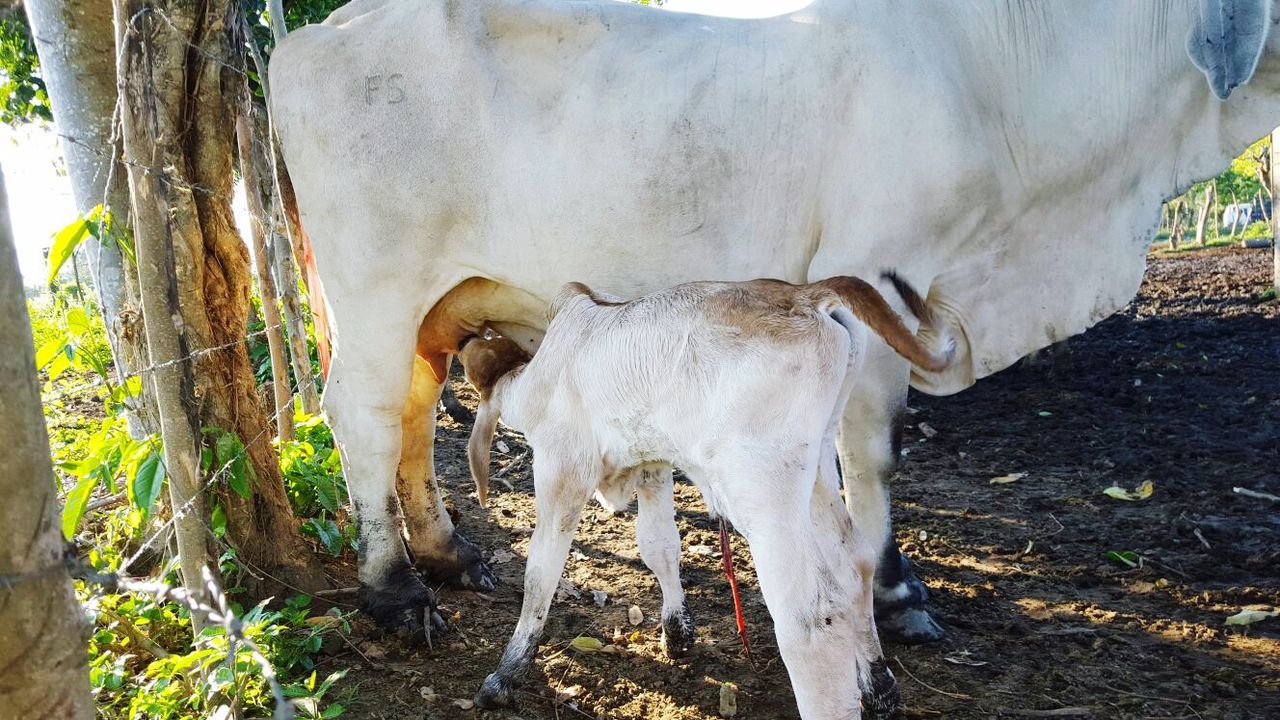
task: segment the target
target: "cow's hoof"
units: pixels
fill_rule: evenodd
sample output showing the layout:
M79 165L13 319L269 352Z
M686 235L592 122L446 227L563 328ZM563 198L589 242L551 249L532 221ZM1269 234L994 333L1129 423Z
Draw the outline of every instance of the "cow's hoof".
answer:
M511 681L495 673L487 677L474 699L476 706L482 709L495 709L511 707L515 704L515 684Z
M876 624L882 638L901 644L921 644L939 641L945 638L946 634L942 627L932 618L928 611L921 607L900 607L877 617Z
M662 621L662 634L661 645L666 655L670 658L677 658L685 656L692 648L695 641L696 632L693 618L686 600L678 613L668 617L664 617Z
M886 587L877 584L874 606L876 624L881 636L895 642L906 644L920 644L938 641L945 637L945 632L924 607L930 595L928 589L914 573L907 557L899 554L896 569L897 582Z
M414 640L424 640L430 644L432 637L447 631L447 625L438 611L435 595L414 572L406 568L389 573L387 580L379 587L361 586L357 595L358 607L388 633L405 629Z
M433 583L442 583L453 588L485 592L493 591L497 585L497 578L490 567L483 559L480 549L459 532L454 531L449 544L449 549L441 556L418 559L416 564L420 571Z
M870 687L863 693L862 706L864 717L870 720L886 720L896 717L905 709L901 699L898 683L883 658L872 663L870 671Z

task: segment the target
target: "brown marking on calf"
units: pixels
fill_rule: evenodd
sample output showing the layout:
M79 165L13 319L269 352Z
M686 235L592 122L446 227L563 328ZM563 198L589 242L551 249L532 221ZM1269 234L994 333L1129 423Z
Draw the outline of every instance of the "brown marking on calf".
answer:
M478 335L464 344L459 355L466 377L481 396L481 401L477 408L476 417L468 443L468 460L479 503L483 508L487 506L489 462L492 442L500 415L500 408L493 398L494 387L500 378L530 360L531 356L513 341L501 336L488 339Z

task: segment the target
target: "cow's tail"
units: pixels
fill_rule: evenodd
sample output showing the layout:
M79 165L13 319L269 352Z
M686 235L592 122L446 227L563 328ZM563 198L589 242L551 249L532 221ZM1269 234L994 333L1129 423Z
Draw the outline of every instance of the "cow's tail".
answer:
M892 284L914 316L920 320L922 329L929 329L936 333L938 349L931 348L912 333L875 287L859 278L847 276L834 277L816 284L836 294L845 307L885 341L893 350L919 368L935 372L945 370L953 363L956 355L956 343L951 333L925 301L911 286L892 272L885 272L881 276Z
M331 360L331 335L324 296L309 237L302 225L296 197L287 168L281 162L277 168L282 202L286 216L286 221L292 237L294 254L302 269L303 279L310 301L310 309L314 326L316 344L323 378L327 379Z

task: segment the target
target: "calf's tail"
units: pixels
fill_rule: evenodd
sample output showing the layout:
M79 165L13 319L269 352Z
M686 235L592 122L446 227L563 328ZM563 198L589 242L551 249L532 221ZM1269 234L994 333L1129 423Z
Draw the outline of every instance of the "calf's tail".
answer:
M885 341L894 351L921 369L936 372L946 369L955 361L956 343L948 328L915 290L893 272L886 272L881 276L892 284L911 312L921 323L922 329L928 328L935 332L938 339L938 349L930 348L911 332L875 287L857 277L841 276L828 279L816 284L836 294L845 307Z
M478 407L468 445L468 462L476 489L478 501L481 507L487 507L491 447L500 414L490 398L481 401Z

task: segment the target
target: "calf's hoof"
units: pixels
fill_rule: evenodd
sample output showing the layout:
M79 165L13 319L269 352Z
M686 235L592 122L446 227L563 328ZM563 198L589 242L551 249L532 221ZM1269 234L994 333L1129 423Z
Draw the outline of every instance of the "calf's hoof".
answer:
M432 637L440 635L447 630L447 625L438 611L435 594L426 586L416 574L407 567L389 574L386 581L380 587L361 586L356 597L359 608L385 630L391 632L406 630L413 639L431 641Z
M442 583L452 588L486 592L494 590L497 585L497 578L490 567L483 559L480 549L460 533L454 531L449 543L448 550L439 556L417 558L415 564L424 575L433 583Z
M487 676L481 688L476 695L474 699L476 706L482 709L495 709L511 707L515 704L515 683L495 673Z
M870 671L870 687L863 693L862 706L864 717L870 720L887 720L899 716L905 708L901 698L898 683L883 658L872 663Z
M661 645L666 655L670 658L677 658L685 656L692 648L695 641L696 632L693 618L686 600L677 614L663 618Z

